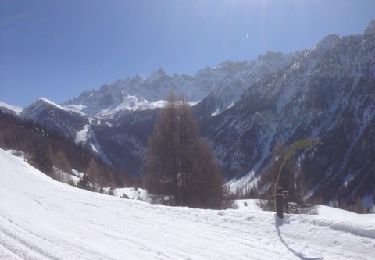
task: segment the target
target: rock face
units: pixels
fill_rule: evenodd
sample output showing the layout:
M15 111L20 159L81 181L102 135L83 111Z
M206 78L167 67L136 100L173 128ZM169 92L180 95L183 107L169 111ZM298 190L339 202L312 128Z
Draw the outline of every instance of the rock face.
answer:
M84 115L68 110L42 97L31 105L27 107L20 113L20 117L37 122L48 128L48 129L52 131L56 131L62 133L66 136L74 140L77 132L84 128L84 124L85 125L89 124L89 118Z
M358 197L371 196L375 191L375 75L375 24L373 20L363 35L348 36L328 35L310 50L300 51L287 55L275 52L269 52L253 61L235 62L225 62L213 68L207 68L198 72L195 76L179 75L169 75L162 70L158 70L147 78L137 77L102 86L99 90L88 91L60 106L40 101L25 109L20 116L32 119L64 133L69 137L76 138L79 131L90 129L86 143L94 146L99 154L117 167L122 168L135 175L139 173L147 146L147 140L158 112L158 108L162 106L162 101L171 89L178 93L184 90L189 101L201 101L192 109L199 120L202 133L208 140L233 187L244 190L263 173L270 161L271 154L276 144L281 143L287 145L304 138L318 138L323 142L312 152L300 155L298 174L302 174L310 195L322 197L326 201L337 198L348 200Z
M117 113L126 110L130 111L151 109L161 107L166 96L172 91L178 95L182 94L182 90L189 90L183 94L187 94L187 99L193 101L199 101L209 93L213 88L213 86L204 84L198 85L194 83L194 78L186 75L175 75L171 76L166 74L163 70L160 69L146 78L138 76L124 80L117 81L110 85L104 85L98 90L93 90L82 93L79 97L64 103L63 106L75 107L86 114L100 118L111 118Z
M136 176L140 174L142 166L143 158L146 152L148 143L148 139L151 134L155 120L157 116L158 110L142 110L138 111L126 111L104 124L103 123L92 127L92 131L94 132L96 138L97 146L100 147L101 152L114 167L121 169L125 169L127 173Z
M364 35L374 35L375 33L375 20L372 20L366 29L364 33L366 34Z
M285 67L291 64L298 54L296 53L285 55L279 52L268 52L265 54L259 56L257 60L253 61L239 63L231 62L227 62L223 63L216 68L225 71L223 79L216 83L216 89L209 94L204 100L197 105L197 115L200 119L207 117L215 116L232 107L241 97L246 90L250 88L265 75L276 72ZM209 74L210 70L206 70L198 74L198 78L203 73Z
M62 105L83 112L91 116L106 119L111 118L117 113L128 110L129 111L153 109L162 107L163 102L172 90L176 95L184 95L188 101L194 102L198 102L210 95L212 103L209 110L203 112L210 114L221 112L236 102L244 91L263 74L278 70L289 63L294 55L284 55L280 53L275 53L269 52L254 61L234 62L227 61L213 68L207 68L199 71L195 76L181 75L168 75L161 69L152 73L148 78L138 76L124 80L117 81L110 85L104 85L98 90L93 90L82 93L79 97L66 102Z
M306 181L306 187L310 194L323 197L325 201L333 198L348 199L374 192L375 186L375 139L373 138L375 122L375 35L363 35L342 37L334 36L323 39L315 48L300 53L293 64L273 73L266 75L249 88L240 100L230 109L204 123L204 133L210 140L217 156L225 169L233 175L237 174L238 179L234 186L244 188L254 179L250 175L262 174L269 160L273 149L277 143L290 144L297 140L305 138L319 138L323 143L311 154L301 154L300 171Z

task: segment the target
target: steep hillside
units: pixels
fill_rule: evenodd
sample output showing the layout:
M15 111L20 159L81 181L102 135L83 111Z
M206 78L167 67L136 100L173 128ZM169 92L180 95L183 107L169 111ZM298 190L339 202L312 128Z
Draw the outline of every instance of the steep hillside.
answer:
M76 133L91 121L83 114L63 108L63 107L52 102L45 98L41 98L29 106L22 110L19 117L29 120L40 123L47 128L53 131L64 133L64 135L73 139L76 138Z
M373 161L375 157L374 151L375 143L373 138L375 118L375 34L340 37L336 35L327 36L315 48L301 53L295 63L288 67L261 79L248 89L240 101L227 111L203 123L205 134L211 141L217 156L224 167L239 177L246 176L233 183L233 186L245 188L263 172L269 161L272 152L276 144L281 143L288 145L300 139L309 138L319 138L323 143L310 153L300 155L300 172L306 181L306 189L310 191L310 195L322 196L326 201L333 198L351 200L361 196L373 196L375 189Z
M232 107L241 98L245 91L253 86L255 82L259 81L264 76L278 71L292 64L298 56L298 52L287 55L277 52L270 52L260 55L257 60L239 63L240 62L226 62L221 64L216 70L220 69L226 72L225 76L217 84L216 88L196 106L196 114L198 118L203 119L207 117L214 116Z
M4 149L12 149L23 153L28 162L46 174L60 181L76 185L86 176L86 180L94 186L90 187L97 190L104 186L109 186L113 187L120 185L129 184L130 180L124 172L117 171L103 161L94 153L85 147L77 145L70 139L62 135L58 132L51 131L39 124L33 122L18 118L12 115L0 112L0 147ZM83 188L91 188L87 186Z

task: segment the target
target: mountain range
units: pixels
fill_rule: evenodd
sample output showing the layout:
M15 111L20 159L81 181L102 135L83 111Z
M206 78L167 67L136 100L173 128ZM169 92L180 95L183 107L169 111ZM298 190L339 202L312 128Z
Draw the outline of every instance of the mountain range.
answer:
M243 192L257 185L260 190L268 189L269 183L259 182L261 176L272 163L272 152L278 144L290 145L300 139L320 139L320 144L311 150L299 153L297 157L298 166L295 173L305 180L306 196L320 198L325 202L338 200L349 203L358 198L364 201L374 200L375 194L375 21L372 21L363 34L344 36L332 34L325 37L311 49L285 54L278 52L268 52L254 60L238 62L226 61L215 67L202 69L193 76L177 74L170 75L160 69L145 77L137 76L105 85L96 90L87 91L75 98L58 105L42 97L22 110L0 102L1 110L38 123L49 129L58 132L96 152L104 161L135 176L140 174L143 157L146 151L148 139L154 123L167 95L171 91L184 96L190 103L200 126L201 133L209 143L222 168L232 190Z

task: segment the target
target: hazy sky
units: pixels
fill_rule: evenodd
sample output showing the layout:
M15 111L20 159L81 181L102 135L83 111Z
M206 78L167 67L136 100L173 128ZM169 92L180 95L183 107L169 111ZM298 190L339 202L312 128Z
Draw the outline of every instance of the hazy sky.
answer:
M375 0L183 0L5 0L0 0L0 101L22 106L28 105L41 96L46 97L56 102L62 102L77 95L85 90L96 88L103 84L138 74L146 75L160 67L164 68L168 73L179 73L194 74L200 69L217 64L228 59L236 61L252 59L268 50L276 50L287 52L313 47L320 39L329 33L344 35L362 33L370 20L375 18Z

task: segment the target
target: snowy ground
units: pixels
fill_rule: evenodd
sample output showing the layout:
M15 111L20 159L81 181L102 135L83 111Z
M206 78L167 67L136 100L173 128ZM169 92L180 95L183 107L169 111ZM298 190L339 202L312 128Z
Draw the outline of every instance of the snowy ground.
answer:
M220 211L193 209L151 205L141 201L120 198L81 190L52 180L27 164L22 159L0 149L0 259L375 259L375 215L359 215L336 209L321 207L319 216L296 215L287 217L285 221L278 221L272 213L260 211L252 201L248 201L248 206L244 206L244 201L239 202L239 209Z

